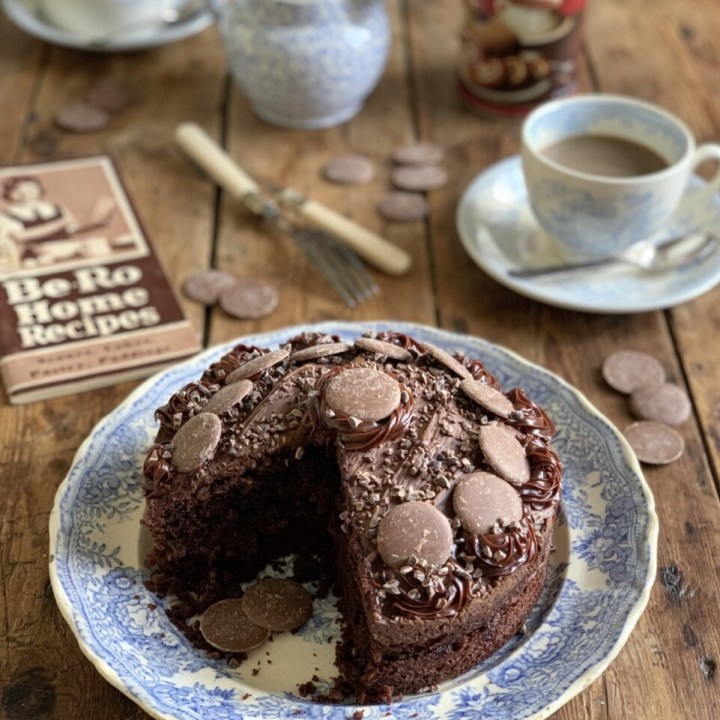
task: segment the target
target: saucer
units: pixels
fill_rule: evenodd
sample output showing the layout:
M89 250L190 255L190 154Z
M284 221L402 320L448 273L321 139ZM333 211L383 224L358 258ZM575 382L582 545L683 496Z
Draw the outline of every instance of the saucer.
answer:
M109 40L101 45L94 44L90 38L79 35L55 26L43 18L39 10L39 0L2 0L2 6L9 19L22 30L39 39L66 47L95 52L109 52L142 50L185 39L203 30L215 21L210 9L176 25L157 25L126 33Z
M536 278L517 278L507 275L510 269L564 262L563 253L554 240L540 229L529 205L520 157L516 155L496 163L475 178L463 195L457 209L456 222L463 246L475 263L500 284L532 299L563 308L598 313L634 313L668 308L700 296L720 282L720 252L716 251L705 258L682 268L662 273L649 273L625 264ZM651 239L659 241L692 230L712 230L720 225L720 196L715 195L709 203L699 192L706 183L694 175L679 206L661 235Z

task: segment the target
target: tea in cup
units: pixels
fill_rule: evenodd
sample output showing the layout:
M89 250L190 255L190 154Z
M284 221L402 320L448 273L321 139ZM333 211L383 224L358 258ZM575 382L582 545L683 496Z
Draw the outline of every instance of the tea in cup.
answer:
M179 4L181 0L42 0L42 12L44 17L59 28L80 36L91 38L108 36L114 33L120 33L126 30L136 31L146 24L150 26L162 20L163 13Z
M720 144L705 144L698 147L691 132L681 120L659 106L622 96L594 94L553 101L533 111L524 122L522 133L522 165L530 205L540 226L570 258L602 257L617 254L637 242L652 238L660 233L685 193L691 173L707 159L720 160ZM708 203L720 186L719 168L714 177L700 192L706 194Z

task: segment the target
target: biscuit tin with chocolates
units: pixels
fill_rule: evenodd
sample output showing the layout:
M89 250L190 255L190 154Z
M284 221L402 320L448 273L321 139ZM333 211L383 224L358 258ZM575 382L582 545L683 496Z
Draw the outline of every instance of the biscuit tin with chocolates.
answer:
M514 116L522 116L544 101L575 93L577 80L577 64L582 38L582 23L586 0L465 0L466 18L461 35L461 49L458 69L461 98L467 107L478 113Z

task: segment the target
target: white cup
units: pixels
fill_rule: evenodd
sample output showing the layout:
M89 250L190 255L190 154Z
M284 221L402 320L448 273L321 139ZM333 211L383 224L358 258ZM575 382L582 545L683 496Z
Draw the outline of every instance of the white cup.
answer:
M42 0L42 11L44 16L57 27L81 36L90 38L104 36L125 31L137 31L145 25L151 26L162 19L164 11L179 4L179 0Z
M552 101L539 107L526 118L522 131L522 164L530 205L541 228L554 239L561 250L571 259L609 256L621 252L638 241L652 239L660 233L685 193L690 176L698 165L709 159L720 160L720 144L706 144L699 147L687 126L668 111L649 103L622 96L590 94ZM665 166L654 172L621 177L573 169L544 154L551 146L573 136L600 136L616 138L643 146L660 156ZM708 203L720 187L720 167L715 175L700 192L707 196Z

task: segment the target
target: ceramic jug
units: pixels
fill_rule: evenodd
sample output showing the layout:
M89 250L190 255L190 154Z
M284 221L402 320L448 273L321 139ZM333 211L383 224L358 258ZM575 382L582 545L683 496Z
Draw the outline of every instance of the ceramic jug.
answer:
M249 100L256 113L269 123L290 128L319 128L337 125L355 116L377 84L386 65L390 41L390 27L384 0L213 0L232 75Z

